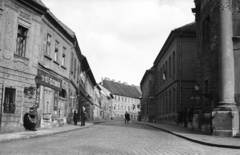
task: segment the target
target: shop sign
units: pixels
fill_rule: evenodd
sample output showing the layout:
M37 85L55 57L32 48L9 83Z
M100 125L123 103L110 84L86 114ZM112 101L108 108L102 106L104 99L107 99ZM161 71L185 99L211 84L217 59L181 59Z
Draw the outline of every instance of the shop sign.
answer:
M38 76L40 77L39 84L45 86L46 86L55 90L61 91L62 89L62 80L55 77L41 70L38 70Z
M54 110L57 110L58 108L58 91L55 91L54 94Z

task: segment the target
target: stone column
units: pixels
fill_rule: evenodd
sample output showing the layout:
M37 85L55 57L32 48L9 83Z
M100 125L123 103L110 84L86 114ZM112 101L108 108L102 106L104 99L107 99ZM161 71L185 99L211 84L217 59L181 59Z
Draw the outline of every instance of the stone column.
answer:
M239 114L236 105L234 97L235 93L234 65L233 44L232 38L233 34L232 29L232 4L231 0L218 0L219 17L218 18L218 50L219 72L219 104L217 108L213 110L212 114L213 118L212 123L213 131L213 135L226 136L233 136L237 134L239 130Z

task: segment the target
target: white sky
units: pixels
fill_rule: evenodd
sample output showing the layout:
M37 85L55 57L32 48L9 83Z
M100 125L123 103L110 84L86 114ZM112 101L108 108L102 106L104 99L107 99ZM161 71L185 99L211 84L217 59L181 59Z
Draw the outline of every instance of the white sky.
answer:
M194 0L42 0L47 7L53 12L55 16L76 33L82 54L86 56L97 83L101 81L101 77L106 77L131 84L140 85L140 82L146 70L151 68L155 59L172 30L194 21L194 16L190 9L194 7Z

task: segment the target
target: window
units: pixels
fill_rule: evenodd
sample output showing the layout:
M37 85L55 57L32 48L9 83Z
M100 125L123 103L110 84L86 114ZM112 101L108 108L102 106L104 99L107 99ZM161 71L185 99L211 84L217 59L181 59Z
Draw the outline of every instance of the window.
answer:
M162 85L163 79L163 72L161 67L160 69L160 87Z
M16 48L16 53L14 53L20 57L25 57L26 55L26 49L27 35L28 29L20 25L18 25L17 39Z
M78 67L77 72L77 84L79 82L80 76L79 78L80 74L80 66L78 65L77 69Z
M49 56L50 56L51 42L51 35L49 34L47 34L47 38L46 49L46 55Z
M165 68L166 75L165 73L166 79L167 80L169 76L168 73L168 64L166 60L165 64L166 70Z
M173 76L172 75L172 71L171 73L172 67L171 66L172 60L171 62L171 57L169 57L169 77Z
M63 47L62 56L62 60L61 65L64 66L65 66L66 60L66 54L65 56L66 49L67 48Z
M211 23L210 18L208 15L204 21L203 20L202 27L202 39L203 43L209 43L210 39L210 21Z
M57 41L55 41L55 50L54 57L54 61L58 62L59 53L59 49L58 45L59 47L59 42Z
M61 65L64 66L65 66L66 56L64 52L62 55L62 60Z
M173 52L172 61L173 69L172 73L173 71L173 77L175 74L175 52Z
M164 83L166 79L166 75L165 66L164 64L162 68L163 69L162 74L163 83Z
M74 77L75 80L76 76L76 59L74 57L74 66L72 67L74 67L73 71Z
M74 54L72 53L71 53L71 75L73 75L73 70L74 66L73 68L74 63L73 65Z
M171 101L172 94L170 90L169 93L169 112L172 112L172 99Z
M172 106L173 104L172 109L173 107L172 111L176 111L176 110L175 107L176 109L175 102L175 98L176 94L175 93L175 89L173 89L173 95Z
M4 113L14 113L15 111L15 99L16 89L10 88L5 88L5 92L4 103Z

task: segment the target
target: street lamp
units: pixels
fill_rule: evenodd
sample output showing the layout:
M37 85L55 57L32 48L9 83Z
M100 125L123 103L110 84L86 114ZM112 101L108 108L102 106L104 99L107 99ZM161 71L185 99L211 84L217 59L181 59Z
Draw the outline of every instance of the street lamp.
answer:
M38 88L40 81L42 78L41 77L37 75L35 78L36 87Z

